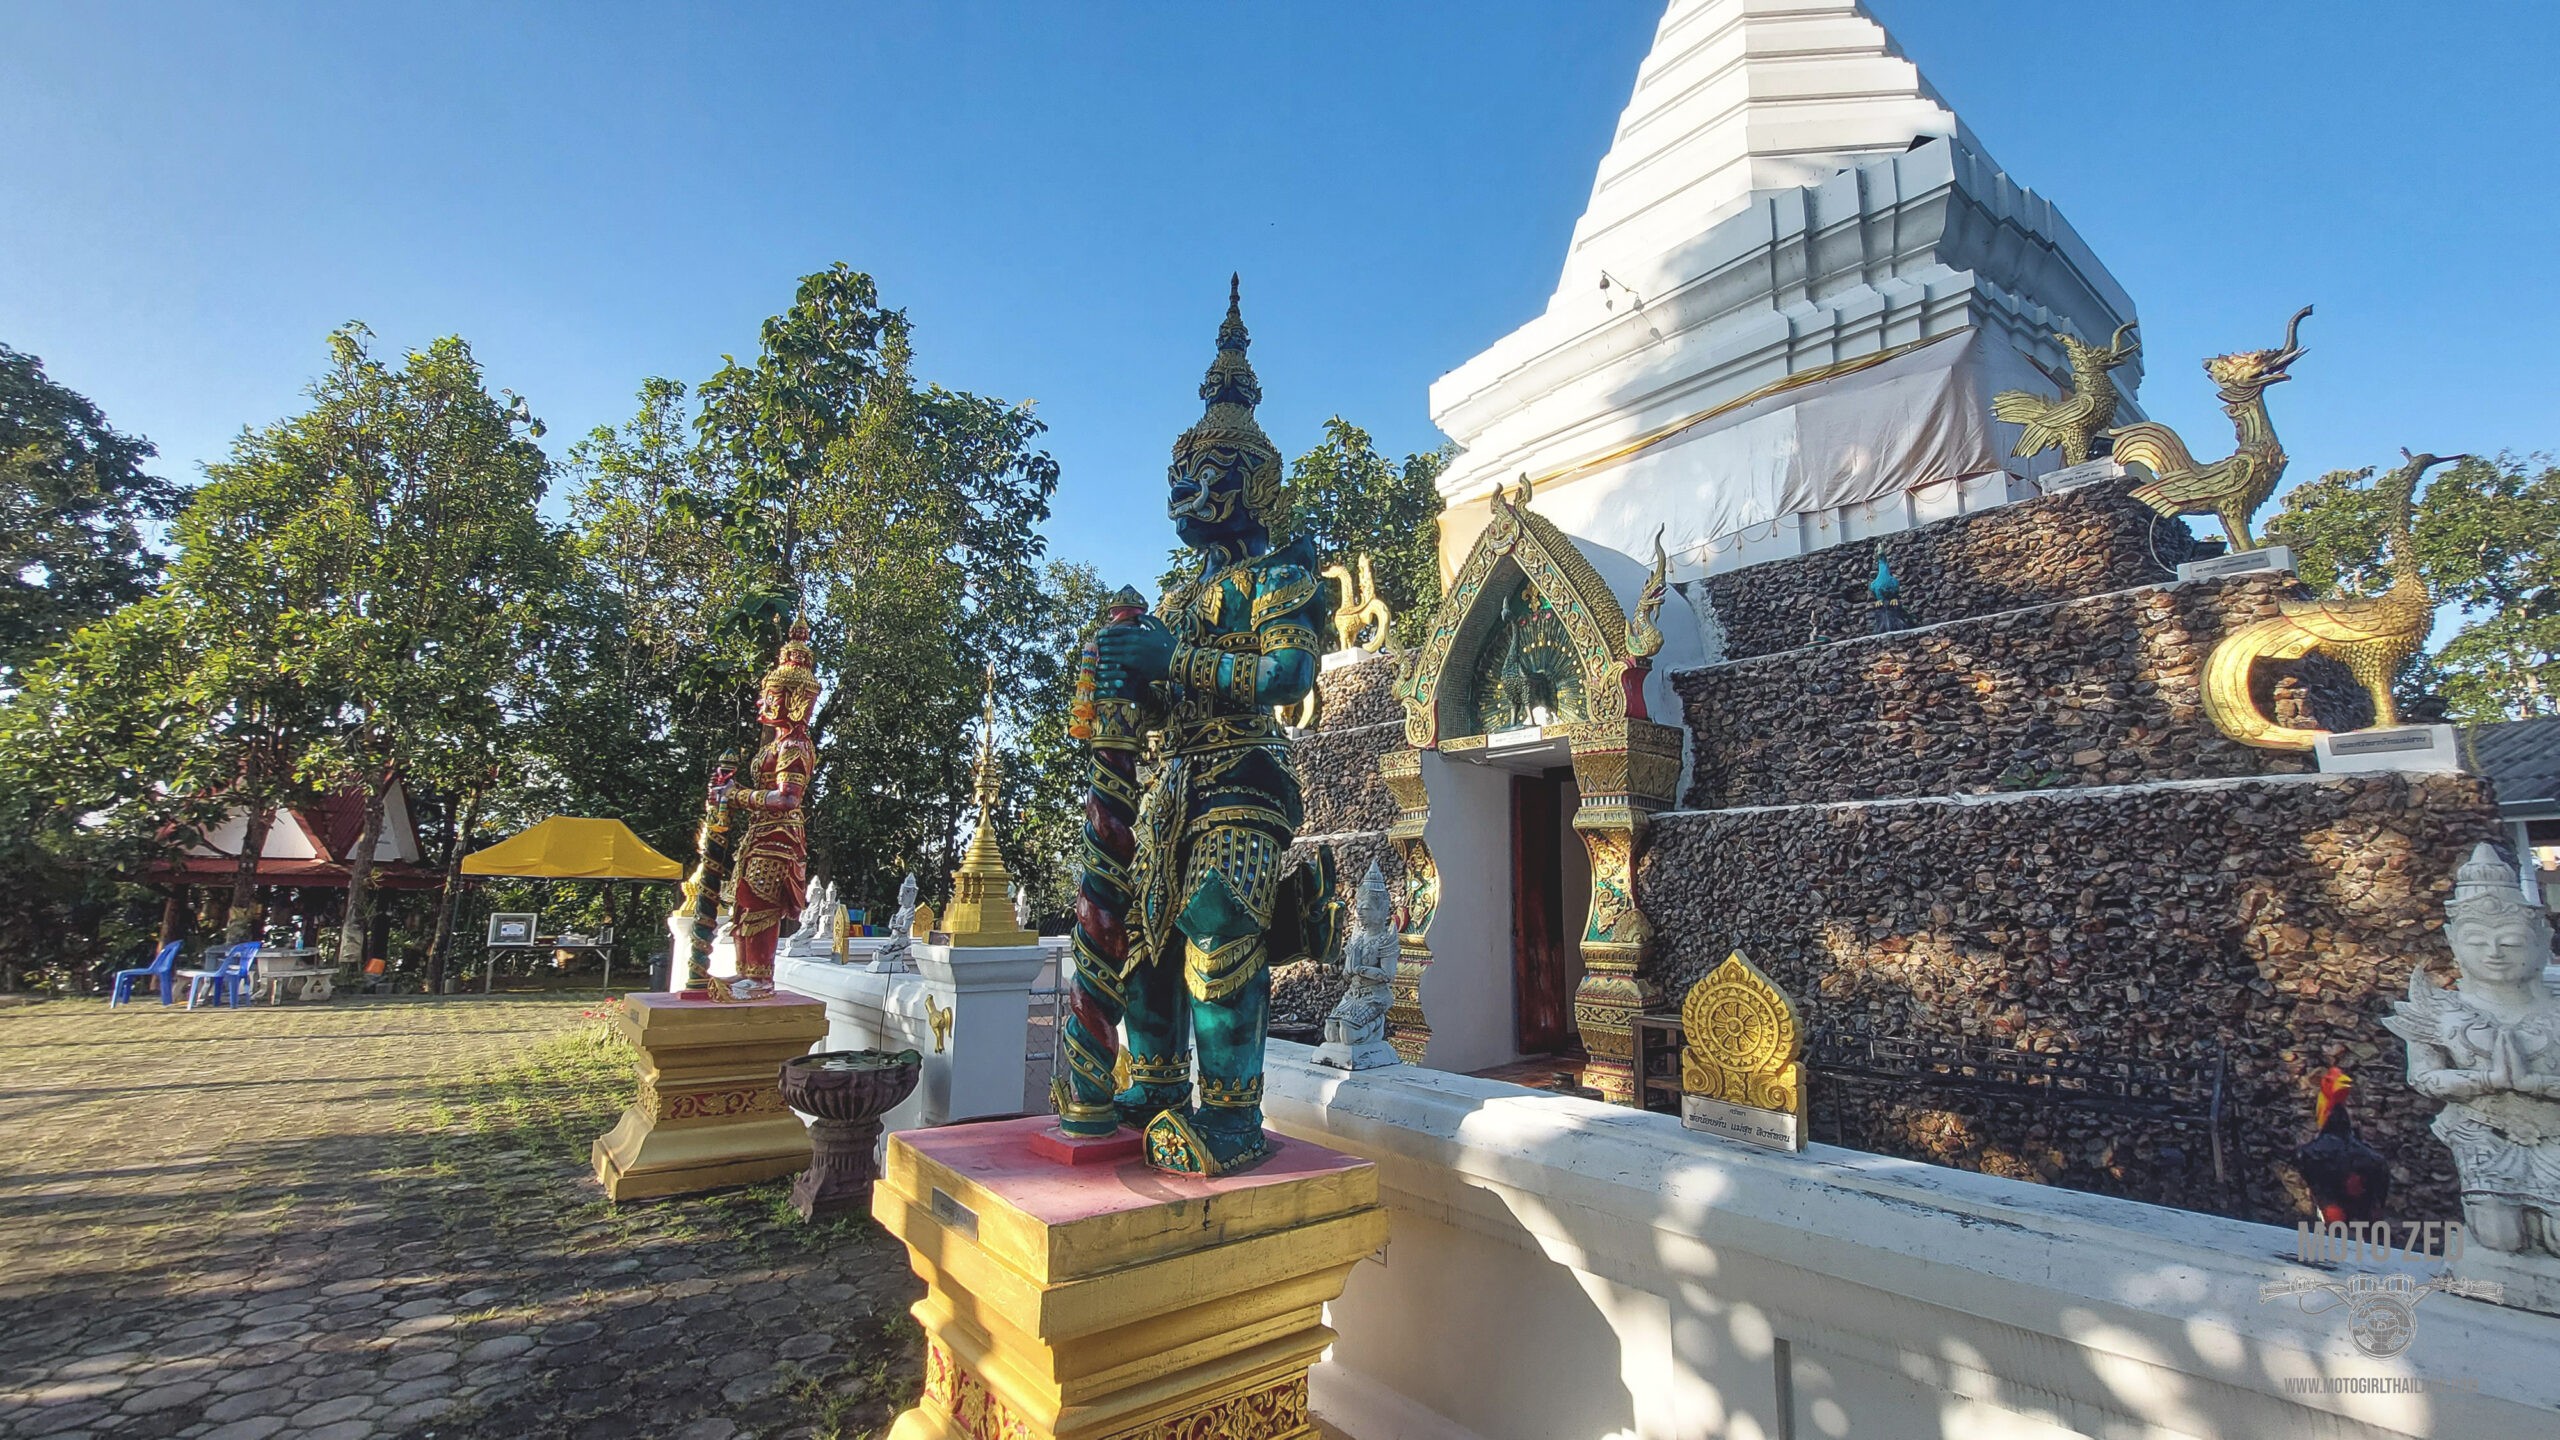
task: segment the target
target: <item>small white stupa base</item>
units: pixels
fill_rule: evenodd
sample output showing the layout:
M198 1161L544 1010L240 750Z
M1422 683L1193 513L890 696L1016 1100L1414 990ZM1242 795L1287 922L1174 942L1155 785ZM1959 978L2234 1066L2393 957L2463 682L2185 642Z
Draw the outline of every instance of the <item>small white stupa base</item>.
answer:
M1317 1065L1349 1071L1366 1070L1401 1064L1403 1060L1390 1043L1382 1039L1371 1039L1355 1043L1327 1042L1316 1048L1312 1058Z

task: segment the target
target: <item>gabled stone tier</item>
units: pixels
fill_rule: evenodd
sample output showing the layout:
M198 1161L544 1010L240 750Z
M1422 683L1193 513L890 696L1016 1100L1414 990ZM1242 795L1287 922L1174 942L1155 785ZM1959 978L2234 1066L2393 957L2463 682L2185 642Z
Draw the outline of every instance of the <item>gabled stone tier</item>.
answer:
M1292 751L1301 782L1304 816L1301 834L1312 835L1384 831L1398 813L1395 801L1378 776L1378 757L1406 746L1402 706L1392 693L1396 673L1394 657L1382 655L1324 673L1320 679L1318 725L1295 738Z
M1329 850L1337 867L1336 895L1347 907L1354 902L1358 885L1372 861L1380 863L1391 893L1401 894L1404 876L1402 859L1385 832L1398 813L1396 803L1379 776L1379 757L1406 747L1402 705L1393 694L1397 659L1384 654L1325 672L1319 678L1320 702L1316 727L1296 737L1291 750L1301 785L1304 820L1289 856L1290 863L1304 862L1319 845ZM1274 1014L1299 1019L1321 1019L1341 989L1340 970L1300 964L1275 972Z
M1378 758L1406 746L1401 704L1392 693L1397 674L1395 656L1384 654L1321 674L1318 724L1294 738L1291 755L1300 779L1304 819L1291 857L1302 858L1319 842L1332 849L1339 871L1337 894L1348 904L1371 859L1382 860L1391 886L1401 884L1401 865L1384 835L1397 813L1396 802L1379 777Z
M2203 1060L2222 1045L2241 1137L2228 1196L2214 1186L2208 1136L2139 1120L1814 1082L1815 1135L1861 1149L2284 1224L2310 1211L2284 1156L2309 1135L2313 1077L2333 1061L2354 1074L2358 1127L2394 1164L2396 1217L2443 1218L2458 1214L2449 1154L2424 1129L2433 1108L2405 1085L2399 1045L2377 1023L2417 965L2452 979L2440 909L2456 864L2497 826L2484 781L2464 775L2372 774L2188 781L1953 798L1667 812L1653 819L1637 895L1659 938L1653 972L1665 995L1677 996L1737 946L1796 996L1813 1024L1856 1019L1883 1033L2143 1060Z
M1829 802L2308 772L2308 754L2251 748L2223 737L2203 712L2199 681L2211 649L2236 627L2277 613L2280 599L2307 593L2286 575L2262 574L2144 587L1766 655L1674 675L1695 748L1687 808ZM2359 729L2372 721L2370 701L2341 665L2314 657L2259 669L2259 702L2273 714L2277 688L2288 675L2300 680L2311 723L2333 730Z
M1685 588L1712 601L1729 660L1799 649L1816 633L1828 641L1869 632L1867 588L1881 554L1901 585L1905 608L1917 623L1942 622L2091 596L2170 579L2178 564L2219 550L2196 540L2183 520L2162 517L2129 496L2133 481L2122 478L1937 521L1861 542L1839 543L1798 556L1711 575Z

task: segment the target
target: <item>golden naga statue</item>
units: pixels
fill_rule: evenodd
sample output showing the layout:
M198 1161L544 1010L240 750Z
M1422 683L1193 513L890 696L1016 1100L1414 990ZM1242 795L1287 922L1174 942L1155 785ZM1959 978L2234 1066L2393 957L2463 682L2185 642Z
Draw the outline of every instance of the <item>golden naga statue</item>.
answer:
M2391 508L2391 585L2381 596L2283 602L2281 614L2243 626L2222 640L2208 657L2201 693L2207 714L2224 734L2242 743L2269 749L2311 749L2322 731L2276 724L2257 708L2251 693L2252 668L2258 659L2289 660L2317 653L2343 662L2372 698L2376 728L2399 723L2390 687L2398 667L2419 650L2432 625L2435 604L2421 573L2410 529L2414 492L2425 470L2469 457L2403 453L2405 464L2378 483L2375 493Z
M1631 658L1648 662L1661 651L1665 639L1656 622L1669 592L1668 559L1662 541L1667 526L1658 526L1653 541L1654 555L1634 613L1627 617L1625 631L1628 652Z
M1350 569L1340 563L1326 565L1320 573L1331 583L1338 600L1332 616L1336 645L1345 649L1383 650L1387 646L1392 620L1391 610L1377 593L1373 577L1371 556L1366 553L1356 555L1357 584Z
M2205 360L2203 367L2219 388L2218 395L2234 425L2238 444L2233 454L2210 464L2198 464L2179 437L2166 426L2148 421L2110 431L2116 461L2146 466L2155 477L2130 492L2164 516L2213 515L2221 524L2233 550L2252 550L2260 547L2250 528L2252 518L2277 486L2289 460L2271 426L2263 391L2289 378L2288 367L2306 352L2296 341L2299 324L2314 311L2306 305L2289 322L2283 345L2275 349L2238 352Z
M1991 401L1994 418L2025 427L2012 453L2018 457L2032 456L2059 445L2065 465L2078 465L2089 459L2092 441L2112 425L2122 400L2109 372L2133 359L2141 350L2135 321L2119 325L2107 346L2091 345L2058 330L2052 336L2067 354L2071 373L2068 379L2037 363L2064 393L2054 397L2023 389L1998 392Z
M1627 715L1632 719L1650 719L1643 689L1655 658L1663 647L1664 637L1657 622L1662 607L1669 593L1668 558L1661 542L1665 527L1658 526L1653 542L1654 556L1634 612L1627 616L1624 629L1628 656L1620 670Z

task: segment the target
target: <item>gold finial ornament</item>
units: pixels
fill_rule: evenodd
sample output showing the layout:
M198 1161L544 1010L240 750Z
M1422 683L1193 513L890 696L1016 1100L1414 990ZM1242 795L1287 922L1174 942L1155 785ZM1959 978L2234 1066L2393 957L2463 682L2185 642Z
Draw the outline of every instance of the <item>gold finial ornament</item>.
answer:
M2291 660L2318 653L2344 663L2371 698L2377 729L2399 723L2390 685L2399 667L2420 649L2433 624L2435 605L2416 555L2411 525L2415 491L2426 469L2469 457L2403 453L2405 464L2376 484L2375 493L2391 513L2391 585L2381 596L2282 601L2280 614L2242 626L2220 641L2208 657L2201 685L2203 706L2216 727L2230 739L2264 749L2312 750L2322 730L2278 724L2258 709L2253 692L2253 667L2258 660Z
M2120 325L2107 345L2090 345L2062 331L2051 332L2068 359L2070 375L2060 376L2034 361L2063 391L2058 397L2021 389L1999 392L1991 400L1994 418L2024 427L2012 455L2025 458L2059 446L2065 465L2078 465L2089 459L2092 441L2112 424L2122 400L2109 372L2133 359L2141 350L2135 321Z
M994 742L995 666L990 662L985 675L980 752L975 768L974 800L979 819L959 869L953 873L953 894L943 918L943 930L954 947L1030 946L1038 943L1037 933L1022 928L1014 916L1011 896L1013 880L997 846L994 821L1000 797L1003 770Z
M2203 363L2235 428L2236 446L2234 453L2209 465L2197 462L2174 431L2153 421L2112 429L2112 455L2118 462L2146 467L2154 477L2129 493L2164 516L2209 515L2217 519L2234 551L2260 548L2250 528L2255 513L2273 493L2289 460L2271 426L2264 390L2289 378L2288 367L2307 352L2297 343L2298 325L2314 311L2306 305L2292 318L2281 347L2216 356Z
M928 994L925 998L929 1024L933 1035L935 1054L944 1053L955 1016L954 1008L941 1006Z
M1796 1136L1801 1137L1805 1100L1802 1073L1803 1030L1795 1005L1787 994L1737 950L1691 989L1680 1008L1685 1036L1681 1081L1685 1093L1738 1106L1794 1116Z
M1174 444L1172 469L1177 473L1211 460L1232 470L1240 482L1241 504L1269 532L1277 534L1285 517L1281 459L1276 447L1259 425L1253 413L1263 394L1247 356L1251 339L1240 312L1240 275L1231 274L1230 306L1217 334L1216 353L1198 391L1206 412Z

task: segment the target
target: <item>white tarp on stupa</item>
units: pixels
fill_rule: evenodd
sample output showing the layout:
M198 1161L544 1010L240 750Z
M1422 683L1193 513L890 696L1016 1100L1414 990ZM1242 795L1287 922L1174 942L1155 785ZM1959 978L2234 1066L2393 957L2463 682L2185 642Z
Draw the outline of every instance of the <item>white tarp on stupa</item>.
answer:
M1536 508L1572 533L1639 555L1661 523L1684 575L1789 554L2032 493L2025 463L2005 461L2016 430L1988 418L1988 396L2002 387L2054 388L2033 364L2064 368L2052 329L2102 338L2134 314L2131 300L2048 202L2011 182L1862 7L1826 0L1671 0L1544 312L1432 386L1432 418L1463 450L1444 478L1444 555L1464 555L1493 487L1533 478ZM2139 363L2115 372L2130 393ZM1892 353L1863 370L1845 363Z

